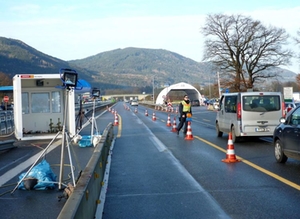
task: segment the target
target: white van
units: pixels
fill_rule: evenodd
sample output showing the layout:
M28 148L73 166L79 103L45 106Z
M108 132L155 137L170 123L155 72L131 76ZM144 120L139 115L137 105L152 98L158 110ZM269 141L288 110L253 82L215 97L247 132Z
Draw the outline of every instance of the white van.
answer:
M275 128L279 123L279 119L285 115L285 105L281 92L240 92L238 93L227 93L223 94L219 102L219 107L216 118L216 129L218 137L222 137L223 133L232 133L232 139L235 143L243 137L250 136L258 136L260 137L273 136L273 132Z

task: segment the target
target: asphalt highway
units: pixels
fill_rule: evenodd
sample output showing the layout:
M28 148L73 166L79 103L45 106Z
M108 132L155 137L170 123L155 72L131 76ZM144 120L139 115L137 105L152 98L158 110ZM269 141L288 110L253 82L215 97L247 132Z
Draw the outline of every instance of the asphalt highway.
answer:
M186 140L182 132L177 136L167 124L169 114L173 126L174 117L178 123L176 112L171 113L155 110L141 105L132 107L128 103L118 102L112 107L119 115L118 125L114 127L115 139L103 212L98 212L95 218L192 218L298 218L300 214L298 206L300 199L300 180L299 176L300 162L290 159L284 165L276 163L274 156L274 148L271 142L272 138L254 139L247 139L234 145L235 153L240 162L230 163L221 162L226 156L228 145L228 134L218 139L214 126L215 112L207 109L203 106L193 108L193 116L191 126L193 140ZM45 141L21 143L18 147L0 154L0 206L1 218L56 218L65 203L65 199L57 200L62 192L57 190L37 191L29 191L17 190L11 195L12 190L18 181L19 175L27 169L34 161L34 156L44 148L49 142ZM93 152L93 147L81 148L75 145L72 148L76 176L85 166ZM58 166L60 150L60 146L53 146L45 157L57 175L59 170ZM97 120L97 127L102 131L107 124L114 121L114 115L107 111L102 114ZM69 180L70 167L66 163L64 179ZM91 127L86 127L85 134L89 133ZM152 120L153 111L156 115L156 121ZM148 116L144 115L147 109Z
M300 198L300 180L298 176L300 166L300 162L291 159L284 166L275 162L272 138L249 138L234 145L236 157L241 162L229 163L221 162L226 156L228 146L228 134L218 139L214 125L216 112L208 110L204 107L194 107L191 128L194 140L186 140L181 132L178 137L167 125L168 115L173 119L179 117L174 113L154 111L143 106L133 107L126 105L130 110L124 110L124 104L119 103L115 107L120 115L122 125L119 129L119 135L114 146L111 169L103 215L104 218L298 218L300 211L298 205ZM156 115L156 121L151 120L153 111ZM144 116L146 108L149 116Z

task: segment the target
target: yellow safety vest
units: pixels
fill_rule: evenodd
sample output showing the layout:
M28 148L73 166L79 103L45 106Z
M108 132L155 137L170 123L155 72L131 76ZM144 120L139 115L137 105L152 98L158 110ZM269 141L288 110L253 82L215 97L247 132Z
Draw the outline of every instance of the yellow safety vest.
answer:
M191 103L188 104L184 101L181 102L183 106L183 112L190 112L191 104Z

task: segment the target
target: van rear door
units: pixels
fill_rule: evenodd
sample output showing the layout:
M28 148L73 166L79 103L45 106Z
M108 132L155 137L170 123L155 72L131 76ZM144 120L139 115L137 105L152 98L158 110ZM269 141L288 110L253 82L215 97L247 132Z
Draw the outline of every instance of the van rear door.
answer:
M275 128L279 123L279 120L282 115L282 98L280 93L271 93L273 92L265 93L258 93L246 93L242 94L241 98L242 104L241 126L242 130L244 136L273 136L273 132Z

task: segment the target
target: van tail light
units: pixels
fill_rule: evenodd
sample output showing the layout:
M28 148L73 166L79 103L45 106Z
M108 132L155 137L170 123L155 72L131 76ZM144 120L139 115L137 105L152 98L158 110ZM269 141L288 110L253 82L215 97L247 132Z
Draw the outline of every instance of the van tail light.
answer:
M282 102L282 117L285 117L286 114L285 109L285 104L286 103Z
M238 103L237 106L237 119L240 120L241 118L241 103Z

